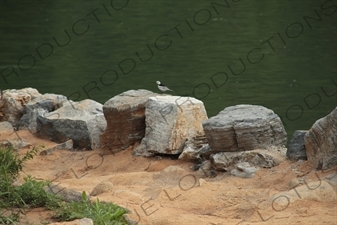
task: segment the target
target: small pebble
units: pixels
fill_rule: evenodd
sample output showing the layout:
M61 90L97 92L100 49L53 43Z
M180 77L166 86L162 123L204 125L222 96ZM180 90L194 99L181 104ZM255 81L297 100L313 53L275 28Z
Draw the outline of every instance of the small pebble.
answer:
M298 178L293 178L293 179L289 181L288 186L291 188L293 188L300 184L300 180L299 182Z
M200 187L207 183L206 180L205 180L201 178L199 180L199 185Z

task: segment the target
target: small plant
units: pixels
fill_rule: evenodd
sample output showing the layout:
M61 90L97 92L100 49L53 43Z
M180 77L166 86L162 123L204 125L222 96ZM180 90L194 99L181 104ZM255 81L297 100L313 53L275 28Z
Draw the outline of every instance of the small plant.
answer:
M25 162L33 158L38 152L40 148L36 147L33 147L33 149L26 152L26 153L21 159L17 153L14 153L14 149L11 147L6 148L0 147L0 179L6 177L14 179L18 176L19 172L22 171L24 162Z
M84 191L82 194L82 201L80 202L63 203L59 197L46 191L46 187L51 183L48 181L36 181L30 176L24 178L24 183L20 186L13 186L12 184L22 170L25 162L33 158L38 153L39 149L35 147L27 152L21 159L18 154L14 152L13 148L11 146L7 147L0 147L0 223L5 225L14 224L19 221L21 212L23 214L23 209L35 207L45 207L56 211L55 217L62 221L68 221L81 218L91 218L95 224L102 225L108 224L111 225L122 225L127 224L124 214L127 213L127 210L112 203L105 203L101 202L97 199L94 203L90 202Z
M100 202L98 198L95 202L90 202L84 191L82 194L82 202L77 202L65 203L56 211L58 211L54 217L63 221L68 221L76 219L84 218L84 217L93 219L94 224L101 225L123 225L128 224L123 215L128 212L127 210L112 203Z
M16 221L19 221L20 216L20 212L18 210L17 212L8 210L9 211L4 210L3 211L1 206L0 208L0 224L6 225L9 224L15 224Z
M31 176L24 178L25 182L21 186L15 187L14 186L14 190L20 197L19 201L15 201L17 207L20 207L20 201L21 199L25 204L25 205L29 205L31 207L45 207L49 209L57 208L61 202L60 198L46 191L46 189L45 189L50 182L48 181L38 181L34 180Z
M35 156L40 149L35 147L31 150L27 151L25 155L21 159L17 153L15 153L11 145L8 147L0 147L0 224L15 224L15 222L19 221L21 210L13 210L14 207L20 207L18 208L26 207L26 202L22 198L16 187L12 186L13 181L18 177L19 173L23 168L24 162L31 159Z

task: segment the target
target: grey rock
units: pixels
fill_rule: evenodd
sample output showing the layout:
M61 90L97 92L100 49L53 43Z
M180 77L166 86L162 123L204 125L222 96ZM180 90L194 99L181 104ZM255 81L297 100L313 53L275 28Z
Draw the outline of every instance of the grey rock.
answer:
M231 170L231 174L238 177L245 178L250 178L254 177L255 173L255 172L259 170L259 168L257 168L251 165L247 162L240 162L236 164L236 168Z
M306 151L308 162L313 168L325 170L337 165L337 106L329 115L316 121L311 128L305 135L304 139Z
M307 160L306 150L305 147L304 142L304 138L305 134L309 131L301 130L296 130L293 135L292 139L289 144L288 147L287 154L287 158L290 160L296 161L299 160Z
M241 151L240 153L234 152L222 152L220 153L212 154L209 161L214 169L220 171L230 171L235 165L237 163L241 161L243 153Z
M204 131L209 144L213 152L229 151L227 152L251 150L259 148L266 148L273 145L278 146L286 145L287 137L284 127L280 119L273 111L262 106L250 105L239 105L226 108L217 115L203 122Z
M333 171L330 171L333 173L327 173L329 174L324 177L324 178L327 182L333 186L337 187L337 170Z
M1 140L0 143L0 147L13 148L15 150L20 150L18 149L23 148L31 145L25 140L21 138L14 138L16 139L5 140Z
M233 169L232 171L231 169L231 174L237 177L246 178L250 178L254 177L255 174L253 173L247 173L243 171L237 169Z
M122 93L110 99L104 103L103 108L104 115L107 122L107 126L105 131L100 137L103 148L111 150L113 152L117 152L123 150L139 141L144 137L145 133L145 106L147 101L149 97L159 95L147 90L139 89L141 90L130 90Z
M203 161L199 166L198 164L197 172L198 170L198 175L202 176L203 177L210 177L212 178L217 176L217 172L213 169L211 164L209 160L207 160Z
M204 135L203 136L193 137L189 139L186 141L184 146L183 151L179 156L180 161L181 160L186 160L188 161L193 160L191 161L198 160L202 160L201 155L201 154L207 146L210 146L207 144L207 140Z
M0 122L0 133L3 132L14 132L14 129L12 125L10 125L12 124L6 121L3 122Z
M28 129L31 133L35 133L39 132L39 129L37 123L37 118L40 116L45 116L46 113L48 113L48 111L42 108L35 108L31 110L25 112L18 123L19 130L20 129Z
M37 117L37 127L38 131L36 135L42 138L47 138L58 143L66 142L68 139L72 139L74 144L74 149L95 149L100 147L100 134L106 129L106 121L101 110L102 106L101 104L89 99L87 99L76 103L68 101L64 105L64 106L56 110Z
M34 133L38 132L37 123L36 121L38 116L44 116L46 113L54 111L61 107L68 101L66 97L62 95L50 94L46 93L48 94L41 95L37 97L31 101L27 103L24 109L23 114L18 124L20 129L27 129Z
M127 217L129 216L125 215L124 216L125 220L126 218L127 224L128 225L139 225L139 223L138 222L133 220Z
M59 196L63 201L70 202L81 202L82 200L82 194L81 192L65 188L62 188L62 187L58 185L51 184L47 186L46 185L45 190L48 192ZM90 199L90 196L87 196L88 199Z
M247 173L254 173L260 169L253 166L246 162L242 162L240 163L239 163L236 165L237 169L238 169Z
M25 110L30 110L36 108L41 108L45 109L49 112L56 110L59 108L61 108L68 100L66 96L48 93L46 93L35 98L27 104Z
M203 146L200 150L200 155L203 160L209 160L210 156L215 152L212 152L212 150L209 145L210 144L207 144Z
M148 100L145 111L146 125L145 137L142 139L141 143L134 151L135 155L149 156L157 154L179 154L182 152L186 139L189 139L193 137L204 135L203 129L201 123L208 118L207 117L203 102L191 97L169 96L159 96L155 97L150 97Z
M213 169L220 171L228 171L232 170L237 167L236 165L241 162L247 162L253 165L258 167L269 168L274 167L278 165L287 158L285 157L286 149L279 147L272 146L267 149L258 149L249 151L237 152L222 152L211 155L210 160Z
M55 146L51 148L44 150L40 152L40 155L48 155L53 153L54 151L59 150L72 150L73 148L73 141L71 140L69 140L65 142L64 143L58 144Z
M20 89L18 90L14 89L4 90L3 93L0 106L1 110L0 117L0 121L7 121L11 123L14 127L17 127L20 119L22 117L25 106L32 100L41 95L36 89L30 88L23 88L25 89Z
M112 190L113 186L114 185L110 182L104 182L100 183L93 189L89 195L92 196L96 196L98 195L109 191Z

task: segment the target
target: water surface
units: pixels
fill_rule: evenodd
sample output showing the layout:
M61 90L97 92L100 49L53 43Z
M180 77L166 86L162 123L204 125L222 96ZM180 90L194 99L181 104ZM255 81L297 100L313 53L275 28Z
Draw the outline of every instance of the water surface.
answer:
M196 97L204 102L209 117L213 116L226 107L241 104L251 104L262 105L273 110L282 118L289 137L298 129L309 129L314 122L332 111L337 106L337 27L336 18L337 4L333 1L224 1L217 0L207 1L106 1L31 1L15 0L17 1L1 1L0 40L0 89L31 87L37 88L41 93L56 93L65 95L74 100L90 98L103 103L113 96L130 89L146 89L158 92L155 81L160 80L175 91L176 95Z

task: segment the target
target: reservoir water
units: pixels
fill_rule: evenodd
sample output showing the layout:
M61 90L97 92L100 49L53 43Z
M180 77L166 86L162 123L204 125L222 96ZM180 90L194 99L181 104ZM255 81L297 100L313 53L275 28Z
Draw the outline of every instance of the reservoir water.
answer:
M121 92L132 89L144 89L159 92L155 82L159 80L175 91L174 95L195 97L203 101L209 117L213 116L226 107L241 104L261 105L271 109L281 117L289 137L298 129L309 129L315 121L331 112L337 105L337 2L332 0L312 1L299 0L295 1L236 1L232 0L176 1L164 0L151 1L137 0L28 1L18 0L11 1L0 1L0 86L2 90L29 87L37 88L41 93L53 93L65 95L73 100L92 99L102 103Z

